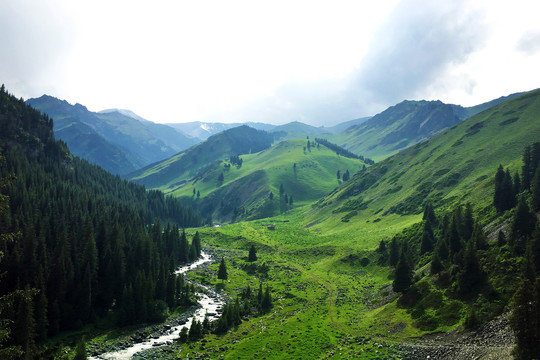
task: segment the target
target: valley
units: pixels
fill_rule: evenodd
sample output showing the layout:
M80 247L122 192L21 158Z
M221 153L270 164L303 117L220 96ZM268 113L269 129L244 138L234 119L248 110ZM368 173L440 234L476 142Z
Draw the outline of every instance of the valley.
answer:
M7 180L12 172L18 177L3 191L2 224L3 241L1 270L8 274L2 294L16 294L17 314L12 315L14 338L7 344L16 350L52 359L73 358L79 351L97 356L120 338L129 338L142 329L177 318L198 302L207 302L206 291L228 300L210 309L218 314L204 325L187 324L183 336L178 327L171 343L128 351L132 359L220 358L233 359L424 359L428 356L444 359L465 358L471 354L485 360L500 354L509 355L521 338L515 324L522 308L537 307L540 240L538 222L540 178L540 90L533 91L496 101L470 117L459 117L450 105L420 102L395 105L407 114L377 115L345 130L352 137L353 130L389 122L373 139L369 132L355 136L357 147L337 133L328 137L335 144L321 142L324 133L295 124L268 132L245 126L229 128L183 150L130 172L126 181L72 155L64 143L54 141L52 121L2 90L3 155L8 159L0 177ZM174 275L174 270L208 253L221 260L187 273L188 282ZM368 148L393 133L402 147ZM512 199L506 208L494 207L494 193L501 192ZM530 288L532 301L520 308L514 304ZM399 130L413 127L417 136L410 139ZM421 132L431 120L440 126ZM453 340L464 346L446 349ZM6 241L13 236L21 236L21 241ZM189 284L201 284L202 292ZM488 341L475 341L482 334ZM22 334L40 334L26 339ZM201 309L197 320L205 320Z

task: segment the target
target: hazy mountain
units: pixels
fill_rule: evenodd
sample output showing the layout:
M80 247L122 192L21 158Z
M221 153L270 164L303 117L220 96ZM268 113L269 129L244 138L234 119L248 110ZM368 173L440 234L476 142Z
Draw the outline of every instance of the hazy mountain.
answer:
M188 135L197 138L201 140L205 140L209 137L225 130L244 125L246 125L258 130L263 130L267 131L275 127L275 125L268 124L255 122L237 123L220 123L204 122L194 121L196 122L178 123L172 123L167 125L179 130Z
M74 154L102 166L108 171L119 174L125 174L149 164L166 158L196 143L196 139L190 137L168 126L147 121L129 111L123 110L109 110L99 113L92 112L82 105L78 104L72 105L67 102L47 95L41 97L27 100L28 104L52 117L54 121L54 129L56 136L66 142Z

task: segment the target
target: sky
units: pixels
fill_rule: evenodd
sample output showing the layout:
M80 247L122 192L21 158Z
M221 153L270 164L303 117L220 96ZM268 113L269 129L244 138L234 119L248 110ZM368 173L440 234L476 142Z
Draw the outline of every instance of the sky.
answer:
M165 123L197 121L220 122L262 122L276 124L299 121L318 126L329 126L344 121L375 114L404 100L434 100L470 106L512 93L540 88L540 2L535 0L498 1L464 0L292 1L227 1L47 0L6 0L0 2L0 80L12 94L26 99L46 94L87 106L92 111L114 108L128 109L151 121Z

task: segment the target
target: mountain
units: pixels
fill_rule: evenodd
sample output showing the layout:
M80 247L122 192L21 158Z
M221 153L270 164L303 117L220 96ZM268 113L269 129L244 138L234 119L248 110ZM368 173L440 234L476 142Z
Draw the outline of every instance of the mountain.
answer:
M464 107L457 105L446 104L440 101L412 101L406 100L385 110L366 121L348 128L341 133L327 136L330 140L352 151L377 160L382 159L432 136L444 129L453 126L461 121L502 102L514 98L522 93L516 93L471 107Z
M205 141L192 147L161 162L157 162L128 175L128 178L137 183L143 184L150 188L176 186L187 181L195 176L202 170L234 155L239 155L257 152L269 148L273 141L273 135L261 130L257 130L245 125L235 128L229 129L215 135L211 136Z
M372 117L364 117L356 119L355 119L343 122L333 126L329 127L320 127L326 131L324 132L333 133L339 133L344 131L353 126L359 125L365 122L371 118Z
M540 123L537 118L540 111L540 90L535 90L500 103L428 139L406 149L358 173L348 182L328 196L318 202L317 218L323 219L328 212L345 213L357 211L363 219L382 219L393 214L402 216L419 214L425 201L429 200L437 207L449 207L457 203L469 202L481 211L491 206L492 201L494 174L499 164L509 164L512 172L519 170L524 147L540 139Z
M263 130L267 131L273 128L274 125L262 123L255 122L237 123L220 123L204 122L194 121L196 122L178 123L172 123L168 125L188 135L201 140L205 140L211 136L232 128L241 126L246 125L258 130Z
M152 163L166 158L196 143L197 141L168 126L154 123L144 120L131 112L124 110L111 110L99 113L91 112L85 107L79 104L74 105L50 96L44 95L42 97L26 100L28 104L52 117L54 121L54 129L56 136L66 142L74 154L102 166L108 171L118 174L125 174Z
M300 122L296 121L281 125L276 126L269 131L280 135L280 137L288 139L304 139L308 136L313 135L319 135L327 132L326 128L317 127Z

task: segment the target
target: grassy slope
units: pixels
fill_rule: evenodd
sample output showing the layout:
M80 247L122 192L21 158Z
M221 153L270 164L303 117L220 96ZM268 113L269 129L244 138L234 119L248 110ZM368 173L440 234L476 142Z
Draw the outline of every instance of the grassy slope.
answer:
M162 189L177 197L187 196L191 198L193 188L199 190L202 198L216 190L217 178L220 172L224 172L224 187L241 178L258 171L263 170L274 195L278 197L280 184L284 185L286 193L292 195L295 203L299 205L313 201L327 194L341 183L336 176L338 169L343 173L347 169L352 173L359 171L365 163L361 161L338 156L332 151L323 146L304 152L305 140L291 140L281 142L268 149L255 154L242 155L243 165L239 168L232 164L229 170L221 166L214 168L202 178L174 188L161 187ZM296 173L292 167L296 163Z

